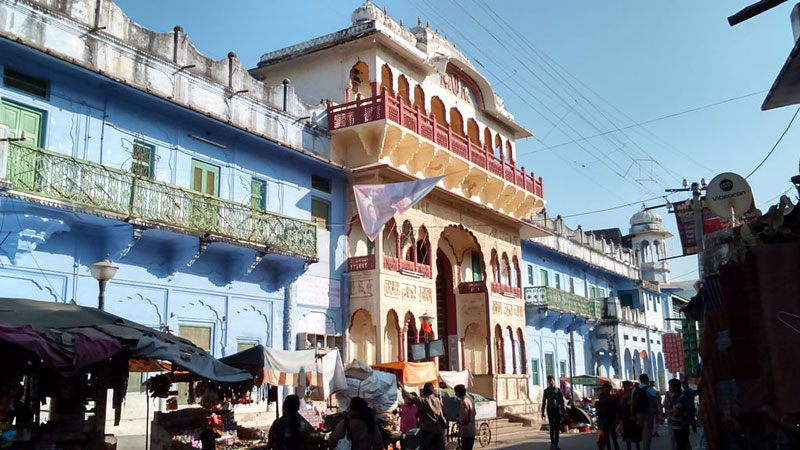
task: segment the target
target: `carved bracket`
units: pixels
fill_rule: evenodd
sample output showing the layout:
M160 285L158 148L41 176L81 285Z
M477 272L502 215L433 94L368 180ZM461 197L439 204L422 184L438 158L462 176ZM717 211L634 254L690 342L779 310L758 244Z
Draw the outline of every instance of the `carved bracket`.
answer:
M187 264L187 267L192 267L197 261L203 253L207 250L211 242L205 239L201 239L197 250L194 255Z

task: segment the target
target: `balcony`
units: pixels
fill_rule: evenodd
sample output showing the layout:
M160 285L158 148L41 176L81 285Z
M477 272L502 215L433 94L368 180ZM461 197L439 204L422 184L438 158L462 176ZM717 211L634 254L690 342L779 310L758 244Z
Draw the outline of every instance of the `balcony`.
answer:
M540 198L543 198L543 182L540 176L537 180L532 172L527 175L523 167L517 167L515 162L504 161L502 157L498 159L484 148L471 142L468 138L452 132L450 128L439 124L434 117L405 104L400 98L391 96L384 89L379 95L338 105L328 104L328 127L332 131L380 120L387 119L417 134L505 180L518 186Z
M491 285L492 292L497 293L502 295L507 294L520 299L522 292L522 288L510 286L495 282L492 282Z
M418 273L425 278L431 278L432 274L430 265L415 262L386 255L383 255L383 268L390 271L399 272L405 271L410 272Z
M11 183L11 192L27 200L47 200L66 203L72 208L91 214L110 217L147 227L166 229L253 248L259 251L289 255L316 262L316 226L310 222L254 209L242 204L202 194L148 178L46 150L10 143L8 147L5 179Z
M350 257L348 259L348 271L352 272L370 270L375 269L375 254L371 255Z
M527 305L545 307L563 311L586 317L598 319L602 317L602 302L598 299L589 299L568 292L553 288L544 286L524 287L525 299Z

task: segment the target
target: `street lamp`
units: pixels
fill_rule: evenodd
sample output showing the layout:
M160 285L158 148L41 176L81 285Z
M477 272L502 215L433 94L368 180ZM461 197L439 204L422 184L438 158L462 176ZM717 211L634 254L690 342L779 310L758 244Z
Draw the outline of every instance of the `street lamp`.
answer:
M425 331L425 339L427 343L432 333L432 326L434 322L435 318L429 314L426 310L421 317L420 317L424 324L427 324L427 327L423 326L423 331Z
M112 264L107 255L105 259L95 263L90 266L90 270L92 277L98 281L99 283L98 309L104 310L104 296L106 283L113 278L119 268Z

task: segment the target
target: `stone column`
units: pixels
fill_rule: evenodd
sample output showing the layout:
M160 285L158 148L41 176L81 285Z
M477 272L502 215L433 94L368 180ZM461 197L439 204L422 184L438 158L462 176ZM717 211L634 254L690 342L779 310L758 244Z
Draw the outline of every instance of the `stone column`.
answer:
M284 350L295 350L295 342L293 328L293 318L297 296L297 290L296 281L291 283L284 288L284 312L283 316L284 324L284 334L283 338L284 344Z

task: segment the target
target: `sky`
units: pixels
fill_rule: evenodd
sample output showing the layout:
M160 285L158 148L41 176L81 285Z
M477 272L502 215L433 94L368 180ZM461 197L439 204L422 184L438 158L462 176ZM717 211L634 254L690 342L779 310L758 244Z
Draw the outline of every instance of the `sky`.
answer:
M628 221L645 199L648 206L664 205L664 189L681 187L681 180L698 181L728 171L746 176L761 162L783 133L798 108L792 106L764 112L759 108L794 44L789 16L793 2L789 2L734 27L728 26L727 17L756 0L678 0L666 2L547 0L375 0L396 20L415 26L418 16L449 38L490 81L510 112L536 136L516 142L519 163L543 177L548 215L562 215L572 229L581 224L584 230L618 227L627 233ZM316 0L285 2L254 0L220 1L204 0L116 0L135 22L157 31L168 31L180 24L198 49L212 58L223 59L232 49L247 68L255 66L261 54L349 27L351 14L362 2L347 0ZM798 173L800 122L793 125L764 165L748 178L758 207L764 211L786 191L795 200L789 178ZM671 276L676 280L696 279L696 257L670 259ZM661 207L665 227L676 236L668 242L670 256L682 254L674 217ZM627 204L633 205L593 214L586 213ZM674 202L689 195L672 194L667 198Z

